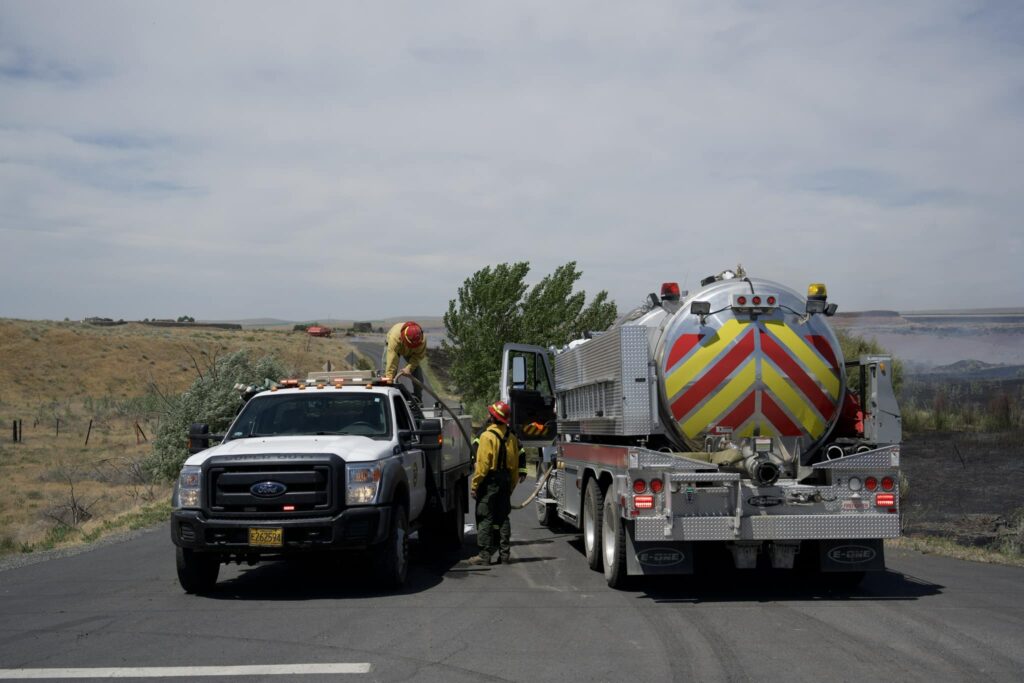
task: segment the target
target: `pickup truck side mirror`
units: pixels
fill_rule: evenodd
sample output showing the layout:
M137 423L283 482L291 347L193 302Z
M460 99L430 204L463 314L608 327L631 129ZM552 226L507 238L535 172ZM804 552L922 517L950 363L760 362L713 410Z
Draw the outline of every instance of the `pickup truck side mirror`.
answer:
M205 423L192 423L189 430L187 444L187 449L190 456L209 448L211 441L222 441L225 435L215 434L210 434L209 429L209 425Z
M208 448L209 448L209 425L204 423L191 423L188 435L188 454L192 455Z

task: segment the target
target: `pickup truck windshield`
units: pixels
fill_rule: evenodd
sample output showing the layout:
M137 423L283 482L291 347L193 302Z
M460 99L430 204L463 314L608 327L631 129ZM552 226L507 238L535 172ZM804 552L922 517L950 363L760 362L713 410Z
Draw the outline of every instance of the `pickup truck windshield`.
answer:
M232 425L225 440L255 437L294 435L361 435L373 438L389 438L390 426L386 397L370 393L325 393L313 391L301 394L272 395L254 398L248 403Z

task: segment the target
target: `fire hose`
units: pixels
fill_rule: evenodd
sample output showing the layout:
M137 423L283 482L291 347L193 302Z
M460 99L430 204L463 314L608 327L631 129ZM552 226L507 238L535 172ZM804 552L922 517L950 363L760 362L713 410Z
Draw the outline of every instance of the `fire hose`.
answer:
M549 466L538 480L536 487L530 495L521 503L512 505L512 509L523 509L536 498L545 485L552 472L553 468ZM466 444L472 444L472 439L459 418L443 400L431 391L431 394L439 405L451 416L466 440ZM415 377L411 375L404 375L409 378L412 382L422 390L429 391L425 384Z

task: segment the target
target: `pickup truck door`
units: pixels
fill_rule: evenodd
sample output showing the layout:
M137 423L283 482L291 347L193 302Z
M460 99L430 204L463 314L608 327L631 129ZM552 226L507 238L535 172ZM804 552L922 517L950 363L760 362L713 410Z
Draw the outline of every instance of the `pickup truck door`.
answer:
M406 473L409 490L409 500L410 508L408 512L410 520L416 520L420 515L426 502L426 483L427 471L424 451L415 446L404 450L401 455L403 467ZM396 396L392 398L397 430L413 430L414 424L405 401Z
M542 447L552 444L557 434L555 386L547 351L543 347L517 344L506 344L503 349L500 395L511 406L511 424L522 445L529 447Z

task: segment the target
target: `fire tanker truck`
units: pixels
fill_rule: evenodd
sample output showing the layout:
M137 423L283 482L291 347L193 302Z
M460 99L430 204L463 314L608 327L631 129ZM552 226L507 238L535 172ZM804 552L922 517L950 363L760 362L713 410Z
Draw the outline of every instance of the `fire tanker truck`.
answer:
M544 446L545 478L536 503L540 524L567 523L581 531L589 567L603 571L608 584L617 588L634 576L693 573L701 559L720 558L742 570L759 566L809 572L841 587L854 587L868 571L884 570L883 539L900 535L899 464L901 420L893 391L891 358L874 354L846 360L827 319L837 311L823 284L811 284L806 297L773 281L750 278L740 267L703 279L699 290L688 294L671 282L605 331L553 352L554 372L546 348L509 344L503 349L502 398L511 404L513 423L527 446Z

